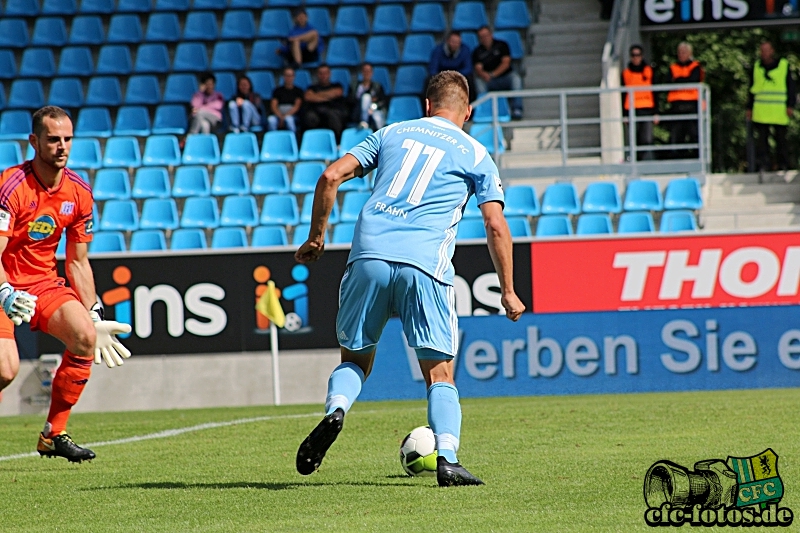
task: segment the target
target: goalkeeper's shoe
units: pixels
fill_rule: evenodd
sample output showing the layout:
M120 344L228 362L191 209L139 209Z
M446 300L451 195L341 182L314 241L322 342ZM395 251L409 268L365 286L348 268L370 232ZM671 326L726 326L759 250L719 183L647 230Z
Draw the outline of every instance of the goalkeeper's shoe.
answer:
M439 486L443 487L454 486L477 485L483 485L484 483L465 469L460 463L450 463L444 457L440 456L437 459L437 479Z
M307 475L311 474L318 469L326 453L341 432L345 413L342 409L336 409L334 412L324 417L321 421L302 443L299 448L297 453L296 464L297 471L303 475Z
M83 448L74 443L70 436L65 432L62 433L51 438L47 438L40 432L37 448L38 453L42 456L53 457L65 457L68 461L79 463L83 461L89 461L95 458L96 454L91 450L87 448Z

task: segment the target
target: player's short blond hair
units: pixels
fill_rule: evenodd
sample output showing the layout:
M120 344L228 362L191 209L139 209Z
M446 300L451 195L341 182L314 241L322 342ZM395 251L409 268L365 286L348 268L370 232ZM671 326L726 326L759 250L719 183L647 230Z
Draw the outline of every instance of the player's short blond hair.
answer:
M449 70L438 73L430 79L426 92L426 97L430 102L432 111L443 108L456 112L466 112L469 105L469 88L467 80L463 75L456 71Z
M35 112L32 117L32 131L35 136L38 137L42 134L44 127L43 122L46 117L56 120L65 118L69 119L70 118L64 109L57 106L45 106Z

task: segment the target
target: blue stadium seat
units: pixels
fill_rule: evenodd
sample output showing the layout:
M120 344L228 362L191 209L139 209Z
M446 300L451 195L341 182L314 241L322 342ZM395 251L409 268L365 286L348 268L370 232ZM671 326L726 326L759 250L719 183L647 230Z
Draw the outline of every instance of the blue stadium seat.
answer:
M206 9L213 10L225 10L228 6L228 0L194 0L193 7L194 10ZM260 0L258 0L260 5L264 3Z
M27 140L31 130L31 124L32 118L30 112L22 110L4 111L0 117L0 140Z
M405 64L423 63L427 65L429 63L432 50L436 45L434 38L431 34L413 34L407 35L404 44L403 53L400 61Z
M334 35L339 36L351 35L364 36L369 33L369 23L365 6L342 6L338 9L333 31Z
M286 7L291 8L300 6L303 0L267 0L267 7Z
M488 100L474 107L472 118L474 123L489 123L493 121L492 108L492 100ZM497 97L498 121L502 123L509 122L511 121L511 114L507 98L503 97Z
M310 223L312 217L314 193L305 193L303 201L303 206L301 210L300 219L300 223ZM338 203L334 202L332 210L328 220L329 224L335 224L339 222L339 212Z
M173 230L178 228L179 222L177 205L174 199L170 198L147 198L143 204L140 225L140 229L152 229Z
M420 65L405 65L398 67L395 79L396 79L393 94L398 95L413 95L418 96L422 94L425 86L425 82L429 73L426 68Z
M85 104L91 106L101 106L116 107L121 105L122 97L120 83L116 77L92 77L89 81Z
M283 39L288 35L293 25L292 19L288 9L267 9L262 12L258 33L258 37L263 38L272 38Z
M213 69L216 73L216 90L221 93L226 101L231 100L237 89L237 80L235 74L232 72L220 72L219 69ZM223 60L228 62L228 59Z
M155 11L187 11L190 6L189 0L155 0Z
M157 13L150 14L148 21L147 28L145 34L145 42L152 42L161 43L168 42L176 42L180 40L180 25L177 13Z
M23 162L23 158L21 149L19 143L15 141L0 141L0 168L6 169L9 167L17 165Z
M357 67L361 62L361 56L359 44L355 37L332 37L329 42L327 56L327 64L332 67L338 66Z
M243 71L246 67L246 57L243 43L239 41L221 41L214 44L210 69L214 71L226 70L237 71Z
M89 183L90 183L90 181L88 173L86 170L73 170L84 182ZM95 213L94 214L95 218L100 216L96 213L97 208L95 204L94 209Z
M265 197L260 220L261 225L297 225L299 222L299 213L296 198L293 194L272 194Z
M633 180L627 183L623 208L627 211L659 211L663 210L663 201L659 187L657 182L645 180Z
M291 192L298 194L312 192L315 190L318 181L325 169L325 164L318 162L303 161L297 164L294 169L290 188Z
M306 0L306 6L337 6L340 2L337 0Z
M32 17L38 15L40 12L38 0L7 0L5 8L4 16L9 17L15 16L26 17Z
M130 12L145 13L149 12L152 8L152 4L150 0L119 0L117 8L117 12Z
M35 46L42 46L63 47L67 42L67 34L66 25L64 19L56 17L42 17L36 19L32 37L31 44Z
M338 156L343 157L346 153L349 150L364 140L372 133L370 129L366 128L346 128L342 133L342 134Z
M264 5L264 0L230 0L230 5L228 6L232 9L261 9Z
M0 21L0 47L7 48L23 48L27 47L29 40L29 36L26 22L24 19L2 18Z
M483 2L473 1L468 1L464 2L460 2L456 4L451 25L451 29L460 31L469 30L477 30L483 26L488 25L488 20L484 4Z
M185 105L190 101L192 96L198 89L198 85L197 76L190 74L170 74L167 78L165 85L163 101L166 103L177 103Z
M332 25L328 10L322 7L307 7L306 9L309 22L318 32L320 36L325 37L325 38L331 35L332 31ZM278 37L285 37L288 33ZM262 27L263 25L263 17L262 19Z
M41 14L46 15L75 15L77 12L77 0L43 0Z
M130 252L164 251L167 250L166 239L162 230L137 230L132 233L130 247Z
M270 39L268 40L259 40L254 43L251 51L249 68L254 70L259 69L281 69L283 66L283 59L276 52L282 45L278 39Z
M135 137L112 137L106 142L103 163L104 167L125 167L138 168L141 164L141 158L138 141Z
M446 24L443 7L437 3L418 3L414 5L411 18L410 29L411 33L420 33L424 32L441 33L445 31Z
M478 218L482 218L482 213L477 203L477 198L475 195L471 195L465 207L463 215L463 219Z
M381 84L387 96L390 96L392 93L392 84L390 80L388 68L385 66L375 66L373 69L373 79Z
M478 219L462 219L458 224L456 239L458 241L474 239L486 239L485 227L482 220Z
M230 133L226 135L222 151L221 161L224 163L246 163L253 164L258 163L260 154L256 137L253 133L246 132L237 134Z
M159 43L150 43L148 44L143 44L138 47L136 61L134 67L134 71L138 73L158 73L162 74L167 73L170 69L170 65L169 54L166 45Z
M213 12L207 11L193 11L187 14L184 28L183 41L216 41L218 37L218 29L216 16Z
M157 105L161 100L161 96L158 79L152 75L135 75L128 78L125 96L125 104L130 105Z
M703 206L703 201L699 181L694 178L690 177L688 178L671 180L668 184L664 196L664 208L668 210L679 209L700 210Z
M536 192L533 186L527 185L509 186L505 191L505 199L504 214L507 216L538 216L541 211Z
M86 77L91 76L94 72L94 65L90 48L82 46L67 47L62 50L59 61L58 72L58 76L77 76Z
M350 191L344 195L340 217L340 222L356 222L361 211L368 201L370 197L371 193L367 192Z
M149 113L146 107L142 106L125 106L119 108L116 117L113 134L116 136L138 136L145 137L150 135L151 131L151 127Z
M470 31L461 32L462 43L472 52L478 45L478 40L476 32Z
M177 166L182 163L181 154L177 138L173 135L153 135L148 137L145 146L143 162L144 166Z
M292 242L292 246L299 246L303 244L306 240L308 236L309 232L310 226L309 224L300 224L295 227L293 231ZM327 234L326 239L327 241Z
M32 160L35 156L35 151L33 147L30 143L28 143L25 156L24 159L28 160ZM86 183L90 183L90 180L88 178L88 172L87 175Z
M349 222L341 222L334 226L331 242L333 244L351 244L353 239L355 228L355 223Z
M205 233L200 229L179 229L174 231L171 237L170 248L172 250L180 250L207 249L207 244Z
M295 85L303 90L305 90L312 84L311 75L308 70L300 69L295 71ZM282 75L281 77L281 85L284 85Z
M512 238L517 237L528 237L532 236L529 223L527 218L523 217L508 217L507 221Z
M275 81L274 76L271 71L265 70L260 70L256 71L251 71L247 73L248 77L252 80L253 91L261 95L265 102L270 99L275 87Z
M21 60L19 72L19 76L23 77L46 78L54 77L56 71L55 64L55 60L52 51L48 48L29 48L24 51Z
M285 246L288 245L288 239L285 228L281 226L258 226L253 230L251 247Z
M243 228L233 227L217 228L213 233L211 247L212 249L233 248L238 248L247 247L248 245L246 232Z
M224 164L216 167L214 173L214 178L211 189L212 195L217 196L238 195L249 194L250 190L250 185L246 165L238 164Z
M101 169L97 171L92 189L94 201L117 200L127 200L131 198L131 188L129 175L127 169Z
M115 8L115 0L81 0L80 13L99 14L111 14Z
M172 196L178 198L184 198L192 196L210 196L210 183L209 174L207 168L202 166L181 166L176 168L175 172Z
M107 39L103 27L102 19L98 16L78 16L73 19L69 36L69 44L74 45L86 45L97 46L103 44ZM109 40L107 42L114 42Z
M139 16L134 14L115 14L110 19L108 28L107 43L130 44L139 44L143 39L143 32Z
M184 205L181 217L181 227L186 228L215 228L219 226L219 212L217 202L215 198L207 197L188 197Z
M305 131L300 148L299 157L301 161L322 160L330 161L338 158L338 153L337 146L333 131L328 129L313 129Z
M369 37L367 41L365 56L365 62L380 65L396 65L400 59L400 53L397 38L392 35L378 35Z
M155 116L152 130L153 134L173 134L182 135L186 133L187 127L187 121L186 110L183 105L175 104L163 104L156 108Z
M696 231L698 228L696 220L693 212L688 210L674 210L670 211L664 211L661 218L659 230L663 232Z
M60 77L62 78L56 78L51 82L48 104L58 106L64 108L79 108L83 105L84 99L82 84L78 78Z
M260 195L279 193L289 193L289 182L288 171L285 164L281 163L261 163L255 167L251 192Z
M208 57L206 48L203 43L195 42L182 42L177 45L173 62L173 71L180 72L188 71L189 72L204 72L208 70Z
M266 133L263 139L260 157L262 162L294 162L298 160L298 150L295 133L280 130Z
M79 112L75 127L74 134L77 137L94 137L107 138L112 135L112 126L110 114L107 108L102 107L98 108L82 108Z
M369 176L364 177L356 177L352 178L341 184L338 190L339 192L358 191L367 191L371 190Z
M259 215L255 197L248 195L242 196L227 196L223 201L220 223L222 227L239 226L252 227L258 225Z
M127 251L124 236L120 231L102 231L94 234L93 239L89 244L89 253L93 254L98 253L115 253Z
M529 11L524 0L507 0L498 2L494 20L494 28L498 30L505 30L512 29L527 30L531 22Z
M137 169L131 193L132 198L136 199L159 198L170 198L170 186L168 170L163 167L143 167Z
M650 212L625 212L620 215L618 225L618 233L636 233L640 232L645 233L652 233L655 229L653 218Z
M591 213L581 215L578 219L576 231L576 234L581 235L608 234L612 233L611 221L609 215L604 213Z
M133 200L107 200L104 205L99 227L100 231L133 231L139 228L139 216L136 204Z
M536 237L547 236L555 236L572 235L573 233L572 223L567 215L546 215L538 218L537 220Z
M418 96L396 96L391 99L387 116L387 124L392 124L398 122L415 119L423 118L423 112L421 106L420 101Z
M252 12L248 10L227 10L224 15L221 26L220 35L220 39L228 39L251 40L255 37L256 31L255 21Z
M102 75L128 75L132 70L132 61L130 51L126 45L106 45L101 47L95 72Z
M197 164L216 165L220 163L220 151L218 141L216 136L212 134L194 134L187 136L183 153L183 164Z
M347 97L350 91L351 82L350 69L341 67L331 68L331 83L339 83L342 85L345 97Z
M514 30L499 30L494 33L494 38L497 40L501 40L507 43L509 47L512 60L518 60L523 58L525 54L523 42L518 31Z
M38 109L43 106L45 101L42 84L39 79L18 79L12 82L7 107L12 108Z
M620 213L622 210L622 203L615 183L611 182L593 182L588 185L584 193L582 212L586 213Z
M68 162L68 166L73 169L98 169L102 166L102 162L99 142L97 139L83 138L75 138L72 143L72 147ZM2 132L2 120L8 112L5 112L0 120L0 132ZM28 116L28 123L25 130L30 131L30 116Z
M405 9L402 5L394 4L383 4L376 7L373 18L372 31L373 34L396 34L401 35L406 33L408 28Z
M572 183L556 183L547 187L544 194L542 202L542 215L565 214L575 215L580 213L581 209L577 194L575 187Z

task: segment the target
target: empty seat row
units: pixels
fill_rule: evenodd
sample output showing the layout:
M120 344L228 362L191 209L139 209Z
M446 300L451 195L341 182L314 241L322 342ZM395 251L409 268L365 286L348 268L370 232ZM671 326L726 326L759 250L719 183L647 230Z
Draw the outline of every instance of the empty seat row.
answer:
M536 220L536 236L595 235L610 234L614 232L612 220L608 214L598 213L582 214L577 220L575 231L568 215L543 215ZM656 227L652 214L648 212L625 212L620 215L618 222L617 233L623 234L636 233L653 233ZM659 227L660 232L696 231L698 227L694 212L687 210L675 210L662 212Z

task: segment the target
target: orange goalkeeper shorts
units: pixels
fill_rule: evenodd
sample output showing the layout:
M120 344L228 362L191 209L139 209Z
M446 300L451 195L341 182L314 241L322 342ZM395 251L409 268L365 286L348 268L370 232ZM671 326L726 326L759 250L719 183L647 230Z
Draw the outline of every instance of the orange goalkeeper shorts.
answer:
M38 297L36 304L35 313L30 322L31 330L38 330L48 333L48 321L56 311L66 302L70 300L81 301L75 291L65 285L65 279L60 278L50 279L25 287L15 287L16 290L22 290ZM14 339L14 324L6 314L0 310L0 338Z

